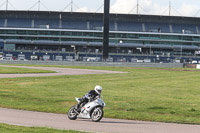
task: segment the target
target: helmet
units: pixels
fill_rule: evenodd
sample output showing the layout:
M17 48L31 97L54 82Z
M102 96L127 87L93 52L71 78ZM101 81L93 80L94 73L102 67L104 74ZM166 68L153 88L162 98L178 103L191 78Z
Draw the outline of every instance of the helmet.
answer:
M103 88L99 85L96 85L94 89L96 92L96 93L100 95Z

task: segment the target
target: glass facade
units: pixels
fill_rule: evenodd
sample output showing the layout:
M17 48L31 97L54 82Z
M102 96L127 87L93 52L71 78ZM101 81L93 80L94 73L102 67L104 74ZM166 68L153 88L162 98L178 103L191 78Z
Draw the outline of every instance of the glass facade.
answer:
M35 30L29 29L7 29L3 28L5 29L0 29L0 39L11 39L28 40L37 41L41 40L46 41L71 41L84 42L88 43L97 42L102 43L102 39L103 35L102 31L77 31L71 30L73 31L67 30L68 31L60 30L45 30L33 29ZM162 44L173 45L177 45L200 46L200 35L194 34L196 35L188 34L177 34L161 33L141 32L113 32L111 31L109 37L110 35L110 42L113 43L117 44L121 42L121 43L126 44L126 43L133 44L137 43L142 44ZM123 44L119 44L119 46L121 45Z
M52 51L57 52L62 51L63 47L65 50L65 52L72 52L75 50L70 46L75 45L77 51L81 53L88 54L94 53L95 55L98 50L98 54L102 53L103 31L85 30L77 30L45 29L20 28L0 28L0 41L3 41L7 44L16 44L16 50L24 50L33 51L37 50L44 51ZM141 32L122 32L110 31L110 48L109 46L110 55L125 55L129 56L140 55L146 55L153 56L151 55L176 56L194 56L196 51L200 51L200 35L196 34L187 34L165 33Z

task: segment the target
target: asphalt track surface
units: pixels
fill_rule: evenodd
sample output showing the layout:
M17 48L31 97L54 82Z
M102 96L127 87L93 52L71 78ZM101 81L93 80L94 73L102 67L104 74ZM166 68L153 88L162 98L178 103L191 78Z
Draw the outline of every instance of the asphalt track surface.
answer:
M0 108L0 123L4 123L14 125L33 127L47 127L59 129L72 130L84 131L95 132L128 133L200 133L200 125L178 124L168 123L150 122L146 122L129 120L125 120L113 119L103 118L100 122L96 123L88 119L78 119L74 121L68 119L67 114L58 114L38 112L10 109ZM26 68L35 69L50 70L55 71L58 73L40 74L0 74L0 78L26 77L47 76L71 75L94 74L117 73L124 73L122 72L109 71L99 70L75 69L65 68L42 67L8 66L3 65L2 67L13 67Z
M106 132L133 133L200 133L200 126L198 125L173 124L164 123L150 122L145 122L128 120L110 119L104 118L99 122L97 123L87 119L85 119L69 120L66 114L60 114L46 113L38 112L26 111L0 108L0 123L7 123L7 124L24 126L33 127L47 127L59 129L72 130L84 131L95 132Z
M64 68L50 67L38 67L22 66L12 66L0 65L0 67L6 67L23 68L33 69L48 70L57 72L55 73L43 73L27 74L0 74L0 78L8 78L25 77L38 77L49 76L53 76L70 75L77 75L94 74L107 74L122 73L126 73L124 72L115 71L101 70L97 70L81 69Z

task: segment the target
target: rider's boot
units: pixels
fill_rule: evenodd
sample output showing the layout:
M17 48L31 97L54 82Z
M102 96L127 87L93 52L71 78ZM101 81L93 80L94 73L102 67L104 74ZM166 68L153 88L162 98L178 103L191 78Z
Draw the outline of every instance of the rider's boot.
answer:
M76 108L77 112L80 113L81 111L80 104L77 104L75 108Z

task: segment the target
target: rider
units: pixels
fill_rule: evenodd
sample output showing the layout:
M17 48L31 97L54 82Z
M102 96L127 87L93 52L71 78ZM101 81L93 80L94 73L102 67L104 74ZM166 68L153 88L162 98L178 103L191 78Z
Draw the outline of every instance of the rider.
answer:
M76 106L78 112L80 112L81 111L80 106L80 105L84 103L84 105L90 101L94 100L97 96L100 96L103 88L99 85L96 85L94 89L95 90L91 90L80 99L78 100L81 101L77 104L77 108Z

